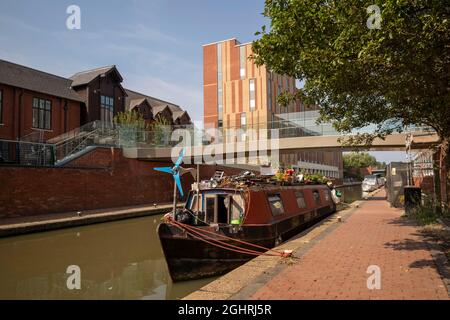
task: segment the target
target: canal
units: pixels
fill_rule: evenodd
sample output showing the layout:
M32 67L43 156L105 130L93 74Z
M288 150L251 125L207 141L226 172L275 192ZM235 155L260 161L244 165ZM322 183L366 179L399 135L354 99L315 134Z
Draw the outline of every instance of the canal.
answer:
M197 290L216 278L172 283L156 231L162 215L153 216L85 226L0 239L0 299L167 299L180 299L192 292ZM349 203L362 198L361 183L337 187L342 193L342 200ZM69 276L66 269L74 264L81 269L81 290L69 290L66 283Z
M179 299L196 290L215 279L213 278L172 284L156 231L161 216L146 217L54 231L0 239L0 299ZM69 274L66 273L67 267L73 265L79 266L81 273L81 290L69 290L66 284Z

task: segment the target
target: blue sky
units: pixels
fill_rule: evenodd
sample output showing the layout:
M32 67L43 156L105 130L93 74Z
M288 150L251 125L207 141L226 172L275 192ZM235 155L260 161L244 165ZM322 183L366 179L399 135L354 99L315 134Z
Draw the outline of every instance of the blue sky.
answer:
M235 37L243 43L255 39L254 33L267 21L261 14L265 3L261 0L229 0L225 1L207 0L198 0L186 1L179 0L83 1L78 0L66 1L47 0L33 1L9 1L1 0L0 19L0 58L67 77L79 71L112 64L117 65L124 79L124 86L183 106L195 120L201 120L203 107L202 88L202 44ZM66 29L67 7L74 4L81 8L81 30L70 30Z
M255 39L254 33L270 22L260 14L264 7L264 0L146 0L111 1L55 0L26 1L22 0L9 1L0 0L0 58L66 77L80 71L107 65L116 65L124 78L124 86L128 88L176 103L186 109L194 120L201 120L203 111L202 80L202 45L208 43L236 37L240 42L247 42ZM81 30L67 30L66 21L69 16L66 12L67 6L75 4L81 8ZM376 156L382 161L404 160L403 154L395 153L380 153Z

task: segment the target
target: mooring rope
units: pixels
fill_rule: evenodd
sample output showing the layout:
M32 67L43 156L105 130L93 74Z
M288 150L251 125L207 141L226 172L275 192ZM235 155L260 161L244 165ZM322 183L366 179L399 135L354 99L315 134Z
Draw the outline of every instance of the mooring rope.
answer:
M181 223L174 220L170 217L168 217L168 222L180 228L185 230L190 235L197 239L218 247L223 248L223 249L240 253L253 255L260 256L258 255L287 257L291 256L291 253L285 251L283 252L261 246L245 241L226 236L218 233L213 232L196 227ZM267 252L262 252L250 249L244 248L228 243L226 243L222 240L213 238L207 235L208 233L228 240L235 241L242 244L261 249L265 250ZM270 251L275 253L267 253Z

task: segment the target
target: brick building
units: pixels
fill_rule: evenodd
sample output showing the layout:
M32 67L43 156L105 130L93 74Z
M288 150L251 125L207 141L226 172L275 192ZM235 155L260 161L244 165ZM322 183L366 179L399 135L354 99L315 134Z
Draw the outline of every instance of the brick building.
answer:
M0 139L11 140L18 140L40 130L46 140L80 126L80 113L84 98L71 88L71 80L5 61L0 60Z
M129 90L122 87L123 79L116 66L109 66L80 72L68 78L58 76L6 61L0 59L0 140L26 140L28 136L40 135L39 140L44 142L92 121L99 120L112 123L114 115L125 110L135 110L141 112L148 119L152 119L153 115L162 114L166 116L170 124L187 124L191 122L188 114L177 105ZM142 104L137 104L135 97L143 98L146 109L141 110Z

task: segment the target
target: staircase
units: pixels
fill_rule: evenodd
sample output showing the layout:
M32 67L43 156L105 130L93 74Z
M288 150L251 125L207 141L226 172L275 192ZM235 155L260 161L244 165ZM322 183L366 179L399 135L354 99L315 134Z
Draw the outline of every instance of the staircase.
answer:
M117 146L117 132L112 124L99 121L96 121L86 124L81 127L49 140L46 142L53 144L55 148L55 166L61 166L92 150L98 146Z

